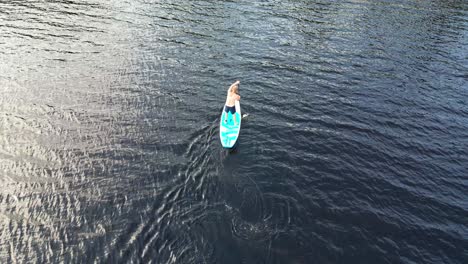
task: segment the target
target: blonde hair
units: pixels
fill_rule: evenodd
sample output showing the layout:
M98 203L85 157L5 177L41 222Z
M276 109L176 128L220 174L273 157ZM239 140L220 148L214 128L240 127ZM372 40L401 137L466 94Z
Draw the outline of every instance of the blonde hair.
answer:
M232 88L231 92L233 92L237 94L238 92L238 85L236 85L233 87Z

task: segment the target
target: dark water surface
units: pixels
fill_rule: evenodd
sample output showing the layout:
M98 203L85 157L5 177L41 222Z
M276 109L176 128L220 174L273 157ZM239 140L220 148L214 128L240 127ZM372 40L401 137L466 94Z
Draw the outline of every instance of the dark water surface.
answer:
M362 1L270 1L105 1L101 0L67 1L1 1L0 10L0 263L106 262L114 263L468 263L468 2L464 0L440 1ZM244 121L238 148L230 153L220 147L218 121L228 86L237 79L241 80L242 110L251 115Z

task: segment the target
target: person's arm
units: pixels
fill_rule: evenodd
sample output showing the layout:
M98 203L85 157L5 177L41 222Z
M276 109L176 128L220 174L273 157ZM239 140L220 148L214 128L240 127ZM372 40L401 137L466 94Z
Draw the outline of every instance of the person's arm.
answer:
M241 81L237 81L230 86L228 91L231 91L231 89L241 83L239 82Z

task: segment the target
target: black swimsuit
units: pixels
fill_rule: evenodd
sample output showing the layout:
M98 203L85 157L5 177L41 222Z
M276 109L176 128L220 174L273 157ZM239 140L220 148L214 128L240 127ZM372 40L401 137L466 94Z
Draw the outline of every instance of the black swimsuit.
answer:
M230 114L235 114L236 112L235 106L229 107L230 106L225 106L225 110L224 108L225 112L229 113L230 112L232 113Z

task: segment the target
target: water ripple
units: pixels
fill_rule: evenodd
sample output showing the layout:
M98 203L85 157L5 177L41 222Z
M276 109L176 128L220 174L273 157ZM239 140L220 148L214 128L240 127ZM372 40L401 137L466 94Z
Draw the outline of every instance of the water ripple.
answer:
M260 263L354 262L359 263L462 263L466 257L468 204L466 195L467 131L468 109L466 105L467 33L468 9L465 2L407 1L217 1L45 1L8 1L0 3L0 141L0 229L0 262ZM237 79L241 80L242 111L250 115L244 120L238 148L227 152L219 145L219 115L228 85Z

